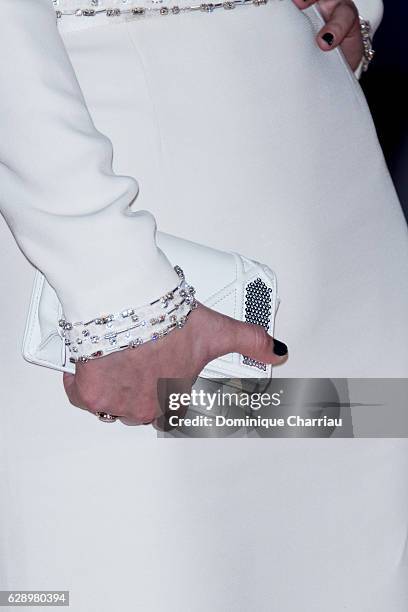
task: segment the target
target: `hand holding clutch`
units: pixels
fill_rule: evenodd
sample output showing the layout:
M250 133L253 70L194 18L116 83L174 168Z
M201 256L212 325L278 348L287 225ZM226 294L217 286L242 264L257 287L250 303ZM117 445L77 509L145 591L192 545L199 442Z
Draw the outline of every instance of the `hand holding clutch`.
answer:
M199 303L197 308L192 311L185 326L154 342L149 342L139 347L135 351L129 350L115 352L103 358L77 364L75 375L64 372L64 385L71 404L94 413L104 412L118 416L124 424L135 425L154 422L159 412L157 385L159 379L168 378L179 378L184 392L188 393L194 381L206 364L222 355L237 352L268 364L279 365L287 361L287 347L283 343L273 339L262 326L240 321L214 311Z
M180 238L159 232L157 236L158 245L166 252L173 264L180 263L181 267L175 266L181 284L170 294L140 308L133 304L118 312L96 313L97 317L77 322L67 322L61 302L42 274L38 270L35 277L22 348L24 358L35 364L65 372L66 389L72 403L93 412L116 414L135 424L152 420L157 408L157 378L181 378L187 381L187 387L199 375L206 378L271 378L271 364L280 364L286 359L287 347L273 339L275 316L278 305L276 274L269 267L233 252L221 251ZM186 280L195 282L193 288Z

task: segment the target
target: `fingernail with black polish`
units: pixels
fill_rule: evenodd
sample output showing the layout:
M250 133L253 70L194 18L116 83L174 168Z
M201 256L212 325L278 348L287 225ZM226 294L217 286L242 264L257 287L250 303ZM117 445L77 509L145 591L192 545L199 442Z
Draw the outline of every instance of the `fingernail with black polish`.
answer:
M278 340L274 339L274 343L273 350L274 354L278 356L283 356L287 354L288 353L288 349L287 345L282 342Z
M322 38L328 45L332 46L334 41L334 36L332 33L328 32L326 32L322 37Z

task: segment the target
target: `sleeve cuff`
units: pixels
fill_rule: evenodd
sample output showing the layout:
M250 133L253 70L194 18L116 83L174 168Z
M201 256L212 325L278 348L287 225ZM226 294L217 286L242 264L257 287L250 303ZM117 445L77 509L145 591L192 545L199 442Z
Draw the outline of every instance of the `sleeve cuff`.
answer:
M47 266L47 279L56 291L62 305L65 317L71 321L84 321L102 315L128 308L138 307L151 303L173 289L179 283L179 278L173 266L178 262L170 262L156 244L156 223L154 217L147 211L128 212L108 209L110 220L103 218L99 220L92 214L87 222L81 221L78 231L82 243L69 253L64 253L64 248L54 252L54 261Z
M364 58L362 58L357 68L354 72L355 76L359 81L361 77L363 72Z
M360 15L365 19L369 20L371 26L372 38L374 36L382 20L384 11L384 6L382 0L354 0L357 7Z

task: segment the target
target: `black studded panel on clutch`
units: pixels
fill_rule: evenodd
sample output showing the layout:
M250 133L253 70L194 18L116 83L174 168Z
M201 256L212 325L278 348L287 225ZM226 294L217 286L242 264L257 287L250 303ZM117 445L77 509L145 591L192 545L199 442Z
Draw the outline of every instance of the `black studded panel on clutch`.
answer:
M261 325L268 332L271 320L272 309L271 306L271 297L272 289L265 284L261 278L258 278L247 284L245 291L245 322ZM266 370L266 364L255 360L247 356L243 356L243 364L252 366L262 370Z

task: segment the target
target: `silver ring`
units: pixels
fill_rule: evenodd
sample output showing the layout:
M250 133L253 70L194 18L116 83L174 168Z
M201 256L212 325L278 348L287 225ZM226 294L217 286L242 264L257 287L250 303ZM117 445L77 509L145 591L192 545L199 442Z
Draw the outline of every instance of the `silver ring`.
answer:
M108 413L102 412L96 412L96 415L101 421L110 423L114 422L119 418L116 416Z

